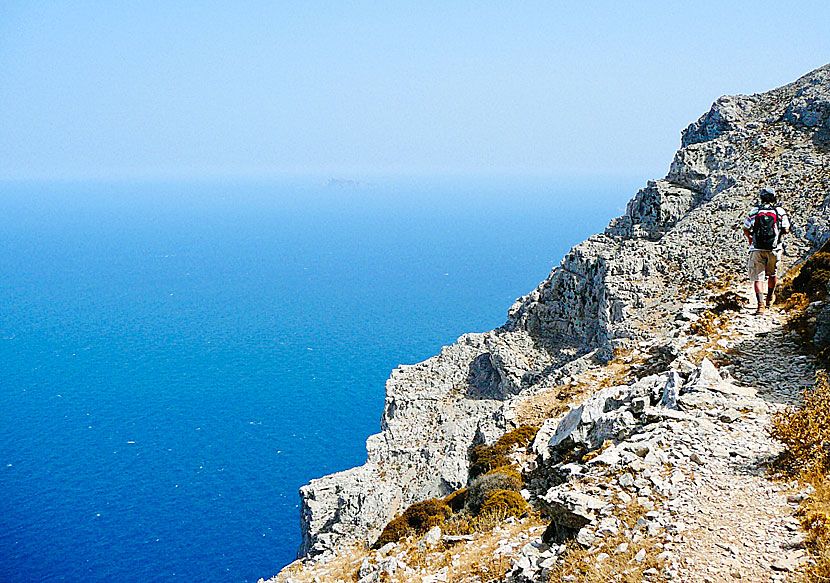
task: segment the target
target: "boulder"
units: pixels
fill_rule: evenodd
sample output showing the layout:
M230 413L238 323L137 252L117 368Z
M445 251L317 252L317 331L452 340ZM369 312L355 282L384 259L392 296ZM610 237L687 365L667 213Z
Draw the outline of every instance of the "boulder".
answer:
M682 377L675 371L671 371L668 375L662 394L660 402L660 407L671 409L678 409L677 400L683 385Z
M556 450L567 450L576 447L584 447L590 450L601 446L605 439L614 438L635 423L633 416L628 410L620 411L621 407L630 401L630 390L624 386L607 387L596 392L580 405L570 410L559 423L554 434L549 441L549 448Z
M560 543L574 536L581 529L595 520L600 510L607 504L605 500L571 489L566 485L549 489L543 499L548 514L551 518L551 523L543 536L543 540L547 545L553 542Z

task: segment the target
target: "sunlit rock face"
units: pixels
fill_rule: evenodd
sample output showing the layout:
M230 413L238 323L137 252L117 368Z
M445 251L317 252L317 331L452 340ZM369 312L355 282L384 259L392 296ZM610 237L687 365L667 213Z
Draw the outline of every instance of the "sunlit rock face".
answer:
M669 338L677 331L675 317L684 300L708 282L722 281L729 276L745 277L746 243L739 229L761 186L774 186L790 215L792 227L784 263L790 265L804 258L830 236L830 216L826 210L830 193L830 64L782 88L758 95L720 97L708 112L682 132L681 146L664 178L650 182L629 201L625 215L612 220L605 231L575 246L538 287L515 302L503 327L487 333L465 335L428 361L394 370L386 384L386 400L380 432L367 440L367 462L362 466L314 480L300 490L303 541L299 555L323 553L346 538L373 542L390 519L415 501L445 495L466 484L470 449L480 442L491 442L511 427L508 404L518 395L539 391L584 368L589 362L610 358L616 349L653 338ZM630 420L621 412L601 416L604 424L587 426L580 415L567 439L597 440L602 437L597 431L617 431Z

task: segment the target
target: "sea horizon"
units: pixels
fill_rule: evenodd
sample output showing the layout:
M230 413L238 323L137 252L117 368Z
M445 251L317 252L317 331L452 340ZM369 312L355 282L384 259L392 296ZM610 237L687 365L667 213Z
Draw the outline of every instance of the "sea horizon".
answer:
M585 179L455 177L383 178L334 174L296 177L290 180L0 181L3 203L0 299L5 311L0 326L4 421L0 435L0 486L7 495L0 507L0 575L10 581L102 581L117 577L164 581L197 577L248 582L272 575L294 558L300 539L297 489L310 479L362 464L367 436L378 431L386 378L395 366L423 361L466 332L483 332L501 325L514 298L531 291L576 243L603 229L642 185L635 177Z

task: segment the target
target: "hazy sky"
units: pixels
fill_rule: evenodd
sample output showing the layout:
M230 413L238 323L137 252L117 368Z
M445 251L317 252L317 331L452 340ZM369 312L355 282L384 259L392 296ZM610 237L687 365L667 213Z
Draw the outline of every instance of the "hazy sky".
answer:
M320 173L346 177L403 173L622 173L664 176L685 126L700 117L721 94L761 92L784 84L830 61L830 2L581 1L577 2L328 1L212 2L46 2L3 0L0 4L0 178L45 178L266 176L281 173Z

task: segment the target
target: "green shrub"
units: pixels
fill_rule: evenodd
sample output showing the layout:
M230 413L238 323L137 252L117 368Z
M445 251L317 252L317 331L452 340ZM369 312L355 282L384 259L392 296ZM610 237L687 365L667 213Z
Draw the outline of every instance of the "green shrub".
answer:
M520 517L526 513L528 507L527 503L519 493L512 490L497 490L488 494L481 508L480 514L483 516L488 515L495 515L501 517L513 516Z
M372 547L376 549L390 542L396 542L410 534L424 534L433 527L441 524L452 512L449 506L439 499L429 499L425 501L416 503L407 508L402 515L394 519L386 526L378 539Z

